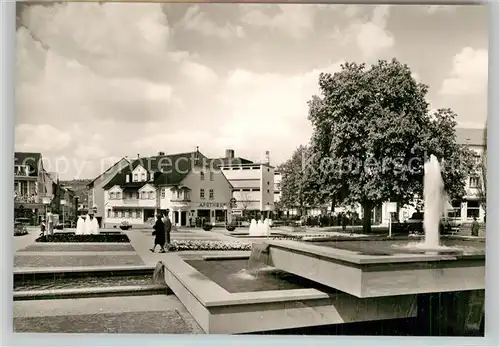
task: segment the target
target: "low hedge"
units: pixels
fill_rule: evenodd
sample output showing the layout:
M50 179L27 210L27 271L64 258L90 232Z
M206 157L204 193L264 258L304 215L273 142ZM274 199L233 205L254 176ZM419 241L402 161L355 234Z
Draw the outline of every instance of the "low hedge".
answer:
M209 231L214 227L210 224L204 224L202 228L204 229L202 230Z
M199 240L173 240L168 246L168 251L218 251L222 250L231 251L244 251L251 250L251 243L230 241Z
M85 242L108 243L129 243L130 241L126 234L108 234L86 235L78 235L71 233L58 233L53 235L44 235L39 237L34 241L43 243L52 242L85 243Z

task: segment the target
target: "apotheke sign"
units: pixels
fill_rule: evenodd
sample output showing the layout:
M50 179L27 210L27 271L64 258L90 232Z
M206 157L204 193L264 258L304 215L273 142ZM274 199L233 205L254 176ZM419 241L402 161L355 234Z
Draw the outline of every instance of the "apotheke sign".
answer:
M225 204L226 205L225 203L215 202L200 202L199 207L200 208L224 208Z

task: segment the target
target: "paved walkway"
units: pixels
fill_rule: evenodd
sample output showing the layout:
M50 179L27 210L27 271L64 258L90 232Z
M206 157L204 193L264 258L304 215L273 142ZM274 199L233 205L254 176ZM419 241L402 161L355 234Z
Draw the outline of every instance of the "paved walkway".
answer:
M85 333L168 333L199 334L203 331L179 300L173 295L157 295L151 296L113 297L52 300L18 301L13 302L13 332Z

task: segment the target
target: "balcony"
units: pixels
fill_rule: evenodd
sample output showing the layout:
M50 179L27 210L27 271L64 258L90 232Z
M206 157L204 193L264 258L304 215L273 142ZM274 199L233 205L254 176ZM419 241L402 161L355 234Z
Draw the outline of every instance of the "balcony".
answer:
M181 198L177 198L171 198L170 201L172 207L186 207L190 205L191 201L188 197Z
M138 208L155 208L156 206L156 199L108 199L106 205L110 207L117 207Z
M15 207L18 207L22 205L23 207L30 208L36 208L43 204L44 202L43 197L38 195L34 195L18 194L15 193L14 200ZM50 199L49 202L50 204Z

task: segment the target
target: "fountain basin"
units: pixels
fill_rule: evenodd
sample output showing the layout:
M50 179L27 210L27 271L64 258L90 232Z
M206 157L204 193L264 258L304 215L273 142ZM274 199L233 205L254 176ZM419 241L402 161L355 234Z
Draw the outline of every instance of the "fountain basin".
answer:
M360 298L315 284L302 277L301 281L291 280L295 276L281 272L280 276L274 276L258 283L260 275L252 285L243 282L252 280L236 276L231 279L247 262L239 260L232 260L225 257L219 260L203 260L203 254L197 259L184 259L182 255L166 254L164 258L166 283L187 309L206 333L232 334L258 332L354 322L416 317L416 295L404 295L396 297L372 298Z
M395 241L391 240L379 241L299 242L284 240L271 240L266 242L269 246L269 263L277 268L314 281L361 298L367 298L400 295L476 290L485 290L485 263L484 244L476 241L460 240L461 244L468 251L428 254L422 250L414 251L410 249L403 250L392 246L409 241Z

